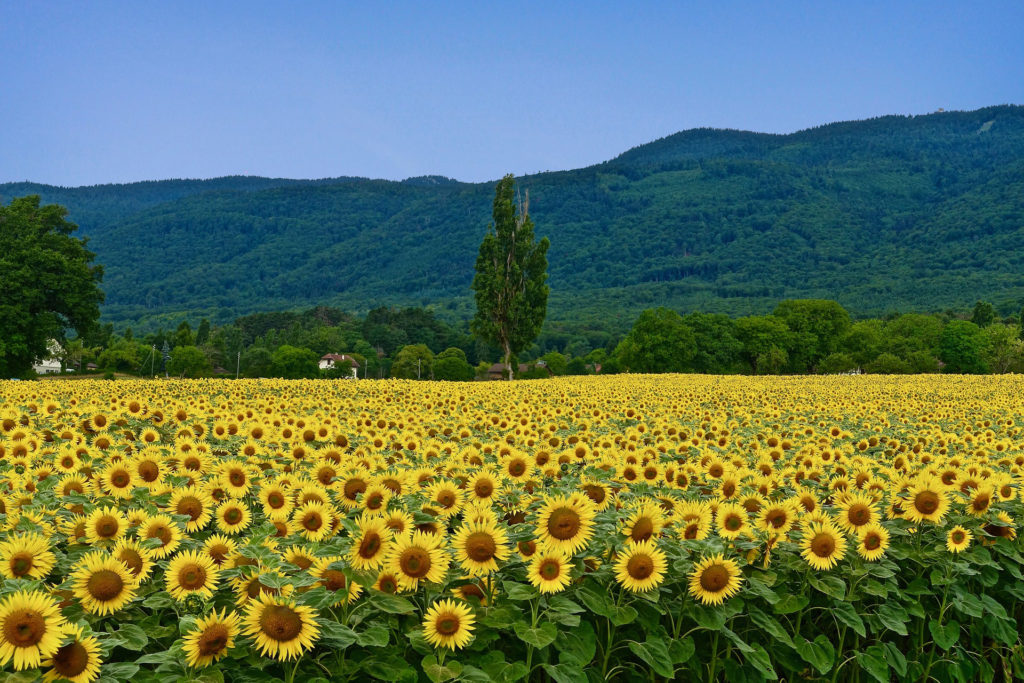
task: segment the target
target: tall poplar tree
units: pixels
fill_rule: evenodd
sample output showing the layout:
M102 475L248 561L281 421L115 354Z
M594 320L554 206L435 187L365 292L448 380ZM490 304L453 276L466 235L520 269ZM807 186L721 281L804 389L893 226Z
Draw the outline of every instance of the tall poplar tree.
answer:
M539 334L545 317L549 288L546 283L548 238L535 241L532 221L529 216L529 194L521 201L516 193L514 176L510 174L498 182L493 207L493 220L480 246L472 288L475 292L477 311L471 325L472 332L481 339L502 349L504 363L510 381L513 377L512 357L526 348Z

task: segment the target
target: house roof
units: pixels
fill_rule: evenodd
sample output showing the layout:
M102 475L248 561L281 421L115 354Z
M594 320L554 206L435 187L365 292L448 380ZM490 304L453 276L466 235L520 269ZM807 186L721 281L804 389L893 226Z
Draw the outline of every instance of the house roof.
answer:
M353 368L359 368L360 366L358 362L352 357L346 354L324 354L320 360L329 360L335 362L347 362L351 363Z

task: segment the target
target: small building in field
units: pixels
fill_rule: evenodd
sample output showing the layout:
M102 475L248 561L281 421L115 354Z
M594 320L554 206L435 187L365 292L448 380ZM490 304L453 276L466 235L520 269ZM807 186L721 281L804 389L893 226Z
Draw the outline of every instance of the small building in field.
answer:
M61 351L60 345L54 340L50 340L48 347L48 353L46 357L38 360L32 367L36 374L57 374L61 373L61 362L58 356Z
M493 380L500 380L507 379L507 366L502 363L495 363L488 368L488 379ZM518 375L527 372L533 368L533 364L523 363L518 364Z
M349 363L351 368L351 379L358 379L358 371L360 367L359 363L352 357L346 354L324 354L319 361L319 366L320 370L329 370L334 369L336 365Z

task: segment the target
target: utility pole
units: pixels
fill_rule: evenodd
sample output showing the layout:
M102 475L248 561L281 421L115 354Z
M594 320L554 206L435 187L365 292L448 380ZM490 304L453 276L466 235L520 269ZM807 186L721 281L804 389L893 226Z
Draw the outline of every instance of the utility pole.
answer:
M156 374L156 344L153 344L153 350L149 352L150 361L149 362L149 376L151 377Z
M240 362L240 351L237 352L236 363L236 375L235 379L237 380L239 376Z

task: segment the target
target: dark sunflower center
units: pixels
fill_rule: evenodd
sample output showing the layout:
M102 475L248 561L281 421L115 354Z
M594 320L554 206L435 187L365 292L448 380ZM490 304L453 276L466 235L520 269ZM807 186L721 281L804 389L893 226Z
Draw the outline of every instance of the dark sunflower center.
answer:
M722 492L725 497L730 497L734 495L736 490L735 484L731 482L728 482L722 486Z
M686 528L683 534L684 539L689 540L693 540L697 537L699 528L697 523L690 523Z
M742 519L737 515L732 514L726 517L724 526L727 530L732 531L737 531L741 529L743 525Z
M784 511L778 510L773 510L766 515L766 520L771 527L777 529L782 528L785 524L787 520L787 515Z
M604 490L601 486L593 485L588 485L584 487L585 494L595 503L599 505L605 500L606 494Z
M861 503L858 503L851 506L849 509L847 517L850 523L856 526L861 526L868 523L870 520L871 516L869 507Z
M964 532L957 530L952 533L951 538L955 544L959 544L963 542L965 538Z
M392 594L396 593L398 589L397 583L393 577L387 576L389 577L383 577L379 580L378 585L380 591L385 593Z
M653 536L654 530L654 524L652 518L644 516L638 519L634 524L630 533L630 537L633 541L638 542L646 541Z
M437 501L446 508L452 507L456 503L456 498L454 494L450 491L442 491L437 497Z
M32 554L28 553L18 553L11 558L10 563L11 572L16 577L26 576L32 569L34 565L34 558Z
M456 615L450 614L446 614L437 619L435 626L437 632L443 636L451 636L458 632L460 627L460 620Z
M561 563L555 559L547 559L542 562L538 570L538 572L543 579L550 581L556 579L561 575L562 571Z
M836 542L832 535L827 533L818 533L812 540L810 546L812 553L821 558L827 558L832 556L836 549Z
M283 506L285 502L284 497L280 493L274 492L268 495L268 503L271 507L275 508L279 508Z
M492 482L488 480L479 480L474 486L474 492L477 497L482 498L486 498L492 495L494 488Z
M927 490L916 494L913 504L916 510L921 513L927 515L933 514L938 509L940 500L938 494L932 491Z
M170 530L164 526L159 526L151 531L151 537L159 539L162 545L166 546L173 539Z
M708 471L709 475L715 478L721 477L724 472L724 468L720 465L713 465Z
M465 544L465 550L467 554L473 561L481 563L491 560L494 556L496 549L496 545L492 536L488 532L479 531L471 534L467 537Z
M630 558L626 565L627 572L632 579L641 580L648 579L654 572L654 563L650 556L642 554L637 554Z
M227 510L224 516L225 521L226 521L230 524L236 524L240 522L243 516L241 511L237 508L232 508Z
M186 496L179 501L176 509L178 514L189 516L193 522L198 520L202 514L203 510L202 503L196 498L192 496Z
M524 474L526 470L526 463L520 460L517 460L510 463L508 470L512 476L520 476Z
M317 476L318 480L321 483L325 485L330 484L334 478L336 474L334 470L328 468L320 470Z
M412 578L418 579L424 577L429 571L431 567L431 560L429 552L419 547L412 547L405 550L399 558L399 564L404 574Z
M987 510L990 504L991 500L989 496L985 494L981 494L973 499L972 506L975 511L982 511Z
M374 532L368 532L364 537L360 544L358 554L365 559L371 559L377 554L381 547L381 539L378 533Z
M200 655L205 656L213 656L223 651L226 647L229 635L228 629L224 624L216 623L209 626L200 636L197 643L197 648Z
M360 479L351 479L344 484L344 496L350 500L355 500L357 495L361 494L366 490L367 486L366 482L365 482Z
M573 538L579 531L581 523L580 516L572 509L568 507L561 507L553 510L548 520L547 529L549 534L553 537L559 540L567 540Z
M342 571L330 569L325 571L324 571L321 577L323 584L328 591L336 591L344 589L347 584L347 579Z
M17 647L31 647L35 645L42 639L46 632L46 623L44 617L39 613L30 609L21 609L9 615L3 624L3 633L6 641Z
M290 608L284 605L271 605L264 609L260 618L261 631L270 638L279 642L285 642L293 640L301 633L303 624L300 615Z
M131 571L133 575L137 576L141 573L143 565L142 559L139 553L129 548L123 548L118 554L118 560L122 562Z
M379 509L383 504L383 496L379 493L374 493L368 498L366 502L366 506L368 509L375 510Z
M159 475L159 467L154 463L150 461L144 461L139 465L138 470L139 475L144 481L151 482L155 481Z
M178 575L179 583L182 587L188 590L196 590L204 586L206 582L207 574L204 568L196 564L189 564L181 568Z
M118 597L122 592L124 588L124 583L119 574L111 570L103 569L91 575L88 581L87 586L88 592L96 599L103 602L112 600Z
M518 549L524 556L528 557L532 555L536 552L536 543L533 541L522 541L517 544Z
M316 531L323 526L323 521L319 513L314 512L305 516L303 519L303 527L309 531Z
M878 535L874 534L868 534L864 539L863 543L863 547L867 550L872 551L880 548L881 544L881 539Z
M128 473L121 471L116 471L111 477L111 484L117 488L125 488L130 482L130 476Z
M728 584L730 580L730 574L728 570L725 566L718 564L713 564L702 571L700 578L700 585L706 591L712 593L716 593L723 590Z
M53 656L53 669L61 678L72 679L84 672L89 663L89 653L81 643L76 640L58 649Z

